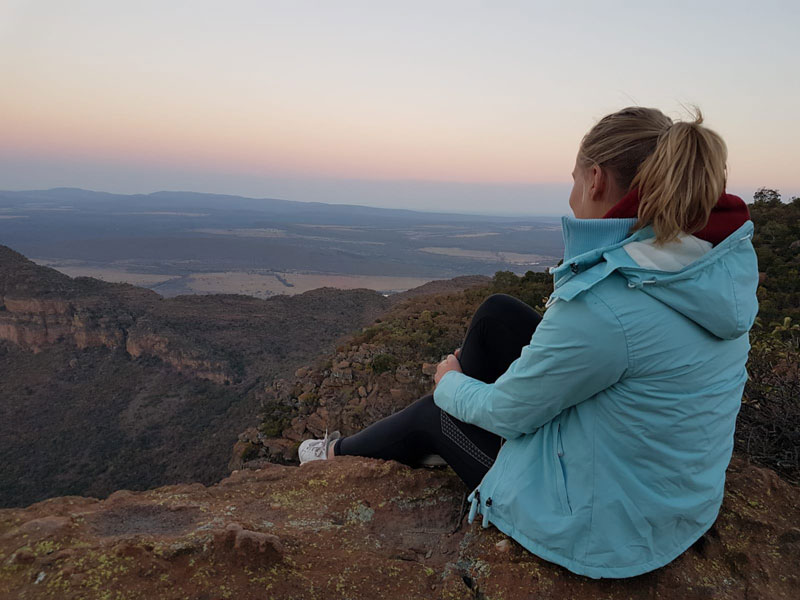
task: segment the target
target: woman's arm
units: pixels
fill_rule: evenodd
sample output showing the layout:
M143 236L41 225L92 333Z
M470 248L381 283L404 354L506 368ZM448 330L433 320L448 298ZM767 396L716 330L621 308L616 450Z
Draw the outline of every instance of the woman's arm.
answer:
M487 384L455 371L448 371L441 378L434 392L434 401L441 409L457 418L509 439L534 431L566 408L581 402L619 381L629 364L628 347L623 329L614 313L597 295L589 291L569 302L557 301L547 312L535 332L529 345L523 348L521 355L493 384Z

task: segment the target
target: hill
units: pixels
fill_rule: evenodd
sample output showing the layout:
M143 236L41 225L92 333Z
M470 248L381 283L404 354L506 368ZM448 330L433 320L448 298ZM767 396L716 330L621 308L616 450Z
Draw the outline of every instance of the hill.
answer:
M322 289L291 297L279 296L264 301L245 296L187 296L165 299L148 290L86 278L73 279L51 269L39 266L6 247L0 247L0 481L0 505L24 505L53 495L82 494L104 496L119 488L139 489L186 481L214 482L225 475L229 449L239 431L252 419L258 405L255 391L279 375L288 375L309 355L330 349L339 336L370 322L391 303L374 291Z

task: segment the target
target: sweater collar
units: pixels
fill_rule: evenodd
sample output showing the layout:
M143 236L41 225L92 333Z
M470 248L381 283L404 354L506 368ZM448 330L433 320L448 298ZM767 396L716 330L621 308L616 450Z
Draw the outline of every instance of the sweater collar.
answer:
M565 215L562 219L562 231L564 242L564 263L576 257L591 251L617 244L630 236L631 229L638 220L634 218L579 219Z

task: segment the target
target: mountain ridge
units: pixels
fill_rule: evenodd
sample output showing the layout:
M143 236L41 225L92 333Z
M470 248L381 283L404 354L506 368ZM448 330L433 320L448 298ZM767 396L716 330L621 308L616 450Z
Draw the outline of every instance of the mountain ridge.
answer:
M39 190L0 190L0 195L5 194L16 198L47 199L86 199L87 194L98 200L106 200L129 201L133 199L153 199L166 198L190 202L193 207L203 207L204 203L197 201L232 202L250 204L258 203L261 207L280 208L306 208L310 211L328 210L333 211L350 211L357 210L363 214L376 215L403 216L424 215L428 217L440 217L450 219L462 217L467 221L485 220L488 215L477 213L441 212L394 208L375 207L358 204L292 200L264 197L259 198L229 194L221 194L180 190L163 190L147 193L124 194L71 187L57 187ZM498 221L515 221L519 216L500 215L492 218ZM557 219L552 215L528 215L524 218Z

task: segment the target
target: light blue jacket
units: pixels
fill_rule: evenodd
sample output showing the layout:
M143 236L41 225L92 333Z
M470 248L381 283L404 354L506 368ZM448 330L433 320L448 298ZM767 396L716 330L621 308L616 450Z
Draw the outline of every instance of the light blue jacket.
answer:
M693 544L715 521L722 501L725 473L732 452L734 427L747 374L745 368L749 347L748 332L756 315L757 260L751 242L753 226L750 220L691 264L672 272L638 266L624 246L654 237L651 227L627 236L634 219L581 220L565 217L562 222L565 242L565 263L553 270L556 286L547 311L528 345L495 384L486 384L455 371L446 373L435 390L434 402L449 414L507 438L492 467L471 495L470 523L480 511L484 528L493 524L535 554L588 577L632 577L667 564Z

